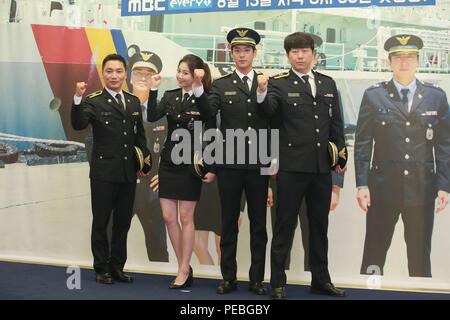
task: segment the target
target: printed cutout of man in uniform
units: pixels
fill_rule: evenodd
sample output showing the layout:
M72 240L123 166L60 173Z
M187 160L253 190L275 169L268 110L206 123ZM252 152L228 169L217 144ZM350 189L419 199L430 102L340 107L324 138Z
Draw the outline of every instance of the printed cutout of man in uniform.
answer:
M129 62L129 87L133 94L139 98L143 107L142 114L148 149L152 155L153 164L152 169L148 176L140 177L137 181L133 212L138 218L144 231L145 241L149 261L162 262L169 262L169 257L167 246L167 238L164 221L162 217L162 212L159 201L158 194L149 187L150 181L158 172L160 152L167 132L167 127L165 118L153 123L147 121L147 116L148 98L151 84L150 77L161 72L163 66L160 58L156 53L148 51L141 51L138 46L133 45L128 48Z
M387 39L384 46L389 55L389 62L394 76L390 81L378 83L366 90L361 103L357 125L355 140L355 167L358 204L367 215L366 232L361 270L361 274L384 274L384 268L387 252L390 246L396 223L401 214L404 226L404 236L407 248L409 277L432 277L430 259L434 214L443 210L447 206L450 187L450 121L448 104L445 92L435 85L419 81L415 75L419 62L419 51L423 46L422 40L413 34L398 34ZM435 201L437 197L437 207L435 212Z

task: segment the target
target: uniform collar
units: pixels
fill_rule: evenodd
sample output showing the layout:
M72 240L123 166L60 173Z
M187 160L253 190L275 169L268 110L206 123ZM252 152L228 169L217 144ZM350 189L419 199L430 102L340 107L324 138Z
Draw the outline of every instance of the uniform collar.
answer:
M190 98L190 95L191 97L193 93L193 89L189 90L191 91L185 91L183 88L182 90L182 95L184 98L185 93L188 93Z
M409 84L405 86L396 81L394 77L393 79L392 79L395 86L400 97L402 96L401 91L403 89L409 89L410 94L413 96L416 90L417 86L416 79L414 78Z
M245 76L247 76L249 81L253 82L254 74L254 70L252 69L249 73L245 75L236 69L235 71L237 75L238 75L241 80Z
M308 75L309 78L314 80L315 77L313 72L312 71L311 69L307 74L303 74L297 71L293 68L290 69L294 72L292 73L294 73L300 78L302 78L302 76L307 75Z
M105 88L105 89L111 96L115 98L118 93L121 95L123 102L124 100L124 94L122 90L119 91L121 92L116 92L106 87Z

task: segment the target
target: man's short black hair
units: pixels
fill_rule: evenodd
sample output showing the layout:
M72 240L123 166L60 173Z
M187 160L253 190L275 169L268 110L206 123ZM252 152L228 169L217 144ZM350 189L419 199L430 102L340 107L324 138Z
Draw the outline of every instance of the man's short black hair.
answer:
M313 52L315 47L314 40L309 34L301 32L296 32L287 36L284 40L284 47L287 54L289 54L290 50L295 49L306 48L310 48Z
M118 61L122 62L123 65L126 71L127 67L125 58L118 54L113 53L115 54L110 54L106 56L103 60L102 65L102 70L104 69L105 65L108 61Z

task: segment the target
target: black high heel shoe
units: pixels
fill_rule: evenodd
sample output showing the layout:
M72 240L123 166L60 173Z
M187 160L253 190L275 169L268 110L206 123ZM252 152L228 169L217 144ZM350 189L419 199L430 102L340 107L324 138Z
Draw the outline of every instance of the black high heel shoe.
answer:
M182 289L191 287L193 282L193 275L190 273L187 278L183 284L176 284L174 279L169 285L169 289Z

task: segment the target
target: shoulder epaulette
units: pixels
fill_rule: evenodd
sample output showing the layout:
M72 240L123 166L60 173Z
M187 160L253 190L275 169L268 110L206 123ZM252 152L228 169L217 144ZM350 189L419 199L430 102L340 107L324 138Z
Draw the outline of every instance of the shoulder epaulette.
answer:
M230 76L234 73L230 73L223 75L220 77L215 79L215 80L219 80Z
M166 92L174 92L182 89L180 88L173 88L175 89L166 90Z
M378 82L374 84L368 88L367 89L367 90L374 89L382 87L386 87L388 83L386 80L386 82L384 81L380 82Z
M125 90L123 90L123 92L135 97L139 99L137 96L132 93L129 92Z
M102 94L103 90L100 90L96 91L88 95L87 98L92 98L98 96Z
M316 75L322 76L327 78L332 79L332 77L328 75L315 71L314 73L318 74Z
M275 75L271 78L276 79L284 78L289 76L289 72L284 72L286 73L283 73Z
M438 90L443 91L443 90L439 85L435 83L431 83L422 81L420 81L422 85L427 86L425 87L433 88Z

